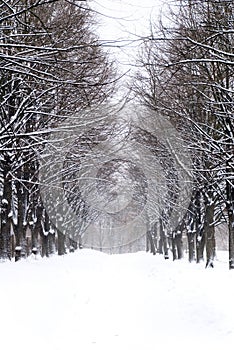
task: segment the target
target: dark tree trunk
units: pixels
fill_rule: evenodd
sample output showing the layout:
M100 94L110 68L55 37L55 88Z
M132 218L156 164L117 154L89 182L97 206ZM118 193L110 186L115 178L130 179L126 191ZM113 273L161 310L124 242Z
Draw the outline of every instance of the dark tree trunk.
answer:
M173 256L173 260L178 259L182 259L183 255L183 247L182 236L182 232L177 232L173 238L172 239L172 248L174 251Z
M159 244L159 252L160 254L164 254L164 258L167 259L169 259L169 254L168 241L167 237L163 223L163 221L160 217L159 222L160 237Z
M202 191L198 190L196 192L194 204L195 214L195 221L194 226L195 224L196 238L196 259L197 263L199 263L204 260L204 249L205 245L204 228L201 221L202 214L201 211L201 192Z
M36 221L32 230L32 236L31 245L32 253L36 255L38 253L39 245L39 237L42 237L43 233L42 224L43 208L41 202L33 204L35 205L35 213Z
M187 234L188 244L188 248L189 262L193 262L195 258L195 233L193 232L188 232Z
M198 236L197 234L196 241L196 259L197 263L199 263L204 260L204 255L205 241L205 237L203 231L201 234L200 232Z
M11 251L12 247L11 242L11 219L10 215L11 211L12 189L12 179L10 173L10 168L8 163L4 164L3 176L4 174L3 194L2 199L1 216L1 220L0 243L0 258L3 259L11 259L12 252Z
M228 218L228 222L229 242L229 269L234 269L234 186L232 186L232 183L228 182L227 183L227 204Z
M58 255L62 255L66 254L65 241L65 235L59 231L58 232Z
M44 257L49 257L48 250L48 235L46 235L43 233L42 232L41 241L41 256Z
M158 250L158 222L156 222L153 227L153 238L154 244L156 251L157 254Z
M181 221L172 235L172 244L173 260L180 259L182 259L183 255L183 241L182 237L183 235L183 231L185 227L185 222L186 221L182 220Z
M152 231L147 231L147 235L146 233L147 239L147 251L151 251L149 252L153 253L153 255L156 255L156 248L154 242Z
M50 253L49 249L50 245L50 237L49 239L50 233L49 234L50 228L50 224L48 215L46 211L45 210L44 227L44 232L42 232L42 257L47 256L45 257L49 257Z
M78 249L78 242L74 241L73 239L69 238L69 252L73 252Z
M15 261L17 261L21 259L21 257L26 257L27 253L26 252L27 248L26 247L27 243L26 242L26 234L25 215L27 199L28 195L25 188L22 185L20 181L22 177L22 173L20 168L17 175L18 179L15 183L17 196L18 208L17 223L18 224L14 225L15 239L16 248L15 249Z
M56 251L55 236L55 234L49 233L48 238L48 254L51 255L55 253Z
M205 210L204 229L204 233L206 249L206 267L214 267L214 261L216 254L215 230L214 225L214 212L215 206L212 202L212 204L207 203Z
M172 240L172 249L173 261L177 259L177 253L175 241L175 237L173 235Z
M195 246L197 233L198 223L198 210L197 203L199 195L198 191L194 191L188 210L187 229L188 250L188 254L189 262L193 262L195 259Z
M229 269L234 269L234 211L232 210L233 211L229 211L228 216L228 221L229 239Z

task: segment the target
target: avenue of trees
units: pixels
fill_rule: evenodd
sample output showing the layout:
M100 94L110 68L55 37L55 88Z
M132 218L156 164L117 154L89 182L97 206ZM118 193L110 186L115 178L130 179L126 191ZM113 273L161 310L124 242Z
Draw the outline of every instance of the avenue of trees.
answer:
M0 2L0 259L19 259L23 256L40 251L42 256L47 256L57 250L59 254L63 254L65 250L65 237L59 233L50 221L42 202L39 191L38 178L38 153L42 148L51 132L63 119L73 115L88 106L97 105L107 99L113 90L114 69L100 45L97 38L93 33L94 19L85 1L47 0L7 0Z
M174 257L177 257L175 242L182 228L187 232L190 261L203 259L206 251L206 266L213 266L215 255L215 226L221 222L227 222L229 241L229 268L234 269L234 12L233 1L225 0L208 0L202 1L188 0L174 1L167 20L151 24L151 36L144 41L139 61L140 67L135 82L134 90L140 102L152 110L170 118L171 122L179 132L191 151L193 179L193 193L189 208L177 230L171 233L174 250Z
M147 149L146 154L157 160L164 172L164 189L153 198L160 197L164 205L155 216L159 217L146 233L148 251L163 253L166 259L170 248L174 259L183 257L182 236L187 233L189 262L206 260L206 267L213 267L216 253L215 227L221 223L226 223L229 237L229 268L234 270L234 9L233 2L229 0L175 0L169 10L168 19L151 23L151 36L143 39L138 64L139 68L131 86L136 100L149 112L150 117L159 116L169 120L189 152L191 162L189 171L191 194L190 204L178 214L179 219L177 227L171 228L169 218L178 198L180 178L170 152L149 130L128 125L130 131L126 132L119 120L113 126L102 123L102 117L89 123L89 119L77 120L84 125L84 132L65 153L67 157L63 165L63 177L66 199L77 214L80 227L84 228L93 220L82 198L77 177L77 170L87 154L92 157L92 148L100 142L116 139L119 145L119 136L126 134L126 145L129 140ZM94 32L95 19L86 1L54 0L0 0L0 259L19 259L33 253L48 257L56 251L61 255L78 247L81 242L74 240L59 230L45 207L40 189L40 155L51 146L50 161L59 162L60 155L55 132L70 124L75 125L74 119L87 108L102 106L114 95L116 76L114 64L109 59ZM134 194L134 216L146 204L147 186L143 169L138 171L128 162L113 158L102 167L97 174L102 180L99 187L94 180L96 193L102 198L106 194L107 203L118 196L117 180L122 178L121 184L130 179L137 190ZM44 169L45 176L47 165L49 176L53 176L53 168L48 161ZM54 194L51 205L63 206ZM154 173L152 168L156 161L149 165L150 173ZM124 211L121 217L124 221L127 215ZM165 187L169 193L164 199Z

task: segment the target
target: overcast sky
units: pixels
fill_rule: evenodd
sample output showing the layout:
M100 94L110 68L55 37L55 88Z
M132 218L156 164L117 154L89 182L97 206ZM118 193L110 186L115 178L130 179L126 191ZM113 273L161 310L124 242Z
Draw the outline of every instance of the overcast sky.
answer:
M98 12L98 33L101 39L105 41L110 42L113 47L109 48L112 54L118 62L119 70L124 71L129 70L129 63L134 63L137 53L137 47L139 43L137 40L140 36L149 34L150 20L152 17L155 21L160 14L160 10L165 4L165 0L93 0L89 2L93 8Z

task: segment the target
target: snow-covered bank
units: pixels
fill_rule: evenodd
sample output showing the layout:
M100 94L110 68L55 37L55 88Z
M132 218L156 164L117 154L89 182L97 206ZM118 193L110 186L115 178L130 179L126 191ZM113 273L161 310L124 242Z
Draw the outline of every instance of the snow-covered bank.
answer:
M173 344L175 349L193 349L198 348L219 349L234 342L234 306L233 300L234 280L233 271L229 271L223 257L223 253L219 253L215 269L204 269L204 265L190 264L185 260L176 262L166 261L160 256L154 256L141 252L135 254L117 255L112 256L89 250L82 250L70 255L48 259L31 259L17 263L0 263L1 285L0 293L1 307L0 327L1 333L1 349L46 349L50 350L71 349L83 349L121 350L138 349L152 350L157 348L170 349Z

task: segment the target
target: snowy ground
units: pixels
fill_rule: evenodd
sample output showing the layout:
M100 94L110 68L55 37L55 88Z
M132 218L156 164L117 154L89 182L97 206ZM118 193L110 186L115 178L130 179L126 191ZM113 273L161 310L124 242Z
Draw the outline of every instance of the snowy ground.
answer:
M10 262L0 264L1 284L0 294L1 310L0 315L1 349L46 349L50 350L77 349L87 350L92 349L113 350L117 349L126 350L135 349L154 350L158 348L170 349L173 344L175 349L204 349L223 349L234 342L234 305L233 300L234 280L233 271L229 271L223 255L219 256L215 269L205 270L203 265L189 264L186 260L173 262L163 260L162 256L154 256L141 252L135 254L117 255L110 255L88 250L83 250L70 255L48 259L30 259L18 263Z

